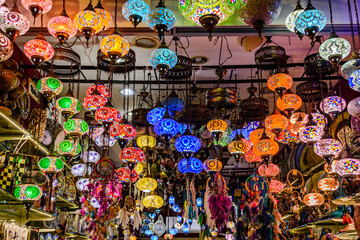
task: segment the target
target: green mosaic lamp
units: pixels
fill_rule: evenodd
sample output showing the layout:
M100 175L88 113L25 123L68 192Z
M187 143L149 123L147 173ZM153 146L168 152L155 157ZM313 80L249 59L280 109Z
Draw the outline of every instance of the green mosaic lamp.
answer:
M73 157L81 153L81 147L79 143L79 142L67 135L64 140L57 144L56 148L56 152L61 156L68 160L72 159Z
M64 166L64 162L59 158L55 156L47 156L39 160L38 165L39 169L43 172L47 174L54 174L63 170Z
M73 96L73 94L69 91L66 95L66 96L59 98L56 102L56 110L60 112L65 119L68 119L74 115L80 112L81 108L81 102Z
M63 88L63 83L58 79L53 76L49 75L49 76L42 78L37 82L37 88L47 99L49 101L54 97L60 94Z
M63 128L66 134L71 136L75 138L76 139L81 136L88 133L89 129L89 126L87 122L79 118L70 118L64 123Z

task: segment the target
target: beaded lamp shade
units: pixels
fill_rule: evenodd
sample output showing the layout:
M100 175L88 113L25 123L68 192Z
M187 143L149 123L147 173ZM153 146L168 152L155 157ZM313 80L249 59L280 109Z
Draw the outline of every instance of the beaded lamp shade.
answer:
M130 147L128 148L124 148L120 153L120 158L123 162L128 163L136 163L143 162L145 159L145 155L143 151L142 150L135 147Z
M276 102L276 105L280 110L289 113L287 112L292 112L299 109L300 108L302 104L302 100L301 99L298 95L290 93L285 93L283 96L278 98Z
M260 165L258 169L258 173L263 177L274 177L278 175L280 171L278 166L270 163L271 164L264 164Z
M318 126L322 128L324 128L327 123L327 118L323 115L319 113L311 113L311 114L313 118L313 120L316 124ZM308 116L306 116L305 118L304 116L304 120L307 124L308 120Z
M220 160L214 159L210 159L206 160L203 164L203 168L206 172L210 173L211 172L217 172L221 171L223 165Z
M346 101L342 98L338 96L331 96L322 100L320 104L320 108L324 113L331 114L336 114L341 113L345 108L346 110Z
M101 84L96 84L92 85L87 89L86 94L88 96L94 94L95 88L99 94L107 99L111 97L111 93L108 87L100 83Z
M322 205L324 203L325 199L323 195L319 193L310 193L306 195L305 195L303 199L303 202L308 206L312 207L316 207Z
M81 119L77 118L70 118L72 119L68 119L63 125L64 130L67 135L74 136L81 136L88 133L89 131L89 126L87 122Z
M47 61L54 57L54 50L51 44L46 41L44 37L41 32L36 38L29 41L25 43L24 48L24 52L27 57L32 60L35 64L39 64L43 62L43 61Z
M22 35L26 33L29 29L30 28L30 24L26 17L20 13L15 11L8 11L10 12L6 12L0 16L2 23L0 26L1 30L11 36L12 39L15 39L17 35ZM15 34L10 33L15 30Z
M150 124L154 125L164 117L165 113L165 109L161 107L157 107L149 111L147 115L147 120Z
M37 88L39 91L40 92L46 96L53 97L58 95L62 92L63 88L63 84L59 79L52 77L43 77L45 78L41 78L37 83Z
M87 95L83 100L83 107L88 111L94 111L98 110L98 109L103 107L106 104L107 100L108 99L100 95Z
M118 122L121 120L121 116L119 111L113 107L109 107L105 106L100 108L95 112L95 119L100 123L109 123L113 124Z
M305 114L307 113L301 112L297 112L293 114L292 114L289 120L291 124L293 124L300 121L300 122L304 122L304 118L309 115Z
M47 27L48 31L52 36L56 38L61 42L66 41L72 38L76 35L77 31L77 27L73 20L68 17L68 16L64 15L60 15L49 19Z
M39 170L45 173L56 173L62 171L64 167L64 163L60 158L52 156L48 156L39 160L38 164Z
M359 119L360 115L360 97L356 97L358 98L353 99L349 102L347 106L347 110L350 115L354 117L358 117Z
M253 148L253 152L257 155L263 158L274 156L279 150L279 146L277 142L271 139L263 139L258 142L259 143L254 144Z
M132 22L135 28L140 22L146 22L149 14L151 10L150 9L150 8L146 2L142 0L128 0L122 7L122 14L127 20Z
M269 192L273 194L277 194L282 192L284 188L284 184L281 182L277 180L274 180L274 179L270 181L269 186Z
M269 116L265 119L265 128L269 130L276 134L278 134L285 129L286 129L289 124L289 120L283 115L277 112L275 112Z
M190 135L186 135L182 136L175 141L175 147L177 151L183 153L183 152L187 152L194 153L200 150L201 146L201 141L197 137Z
M81 104L79 100L73 97L69 96L65 96L60 98L56 101L56 109L60 112L67 117L70 117L80 112L81 108Z
M155 179L148 177L144 177L140 179L139 179L136 184L136 187L140 190L144 192L151 192L156 189L157 185L157 181Z
M253 145L254 144L255 144L260 141L261 138L263 134L264 129L265 131L266 136L270 138L270 139L274 139L275 138L275 134L268 130L264 128L260 128L255 130L250 133L249 139Z
M252 147L250 150L246 152L245 156L245 160L250 163L253 164L261 163L262 161L261 157L257 155L253 152Z
M77 190L81 191L82 192L85 188L86 190L87 186L90 182L89 178L81 178L76 182L76 186Z
M336 191L339 187L339 183L336 179L329 177L325 177L327 178L322 178L322 179L318 181L318 185L317 185L320 190L326 192L331 192Z
M316 142L320 140L324 133L323 128L318 126L310 125L312 126L307 126L303 128L300 132L299 136L302 142L309 143L311 143Z
M103 27L103 19L93 8L91 4L89 4L87 8L85 10L78 12L74 18L74 21L77 26L78 29L83 32L83 33L87 39L91 38L92 35L98 32L100 32Z
M333 168L335 169L333 170L339 174L339 175L344 176L359 175L360 173L360 160L351 158L344 158L346 159L342 159L336 162Z
M14 196L18 199L22 201L36 201L40 199L42 197L43 193L43 192L40 187L34 184L20 184L15 188L14 192Z
M360 69L360 58L354 58L356 59L351 59L343 64L341 68L341 72L343 77L348 80L353 72L354 72Z
M81 148L80 143L72 139L66 139L62 141L56 146L56 150L59 155L70 158L80 153L81 152Z
M0 33L0 62L4 61L8 59L12 56L14 47L13 46L12 42L7 38L4 34ZM1 16L1 12L0 14Z
M128 124L118 124L116 123L112 125L110 129L110 135L116 139L124 139L133 140L136 136L136 129L132 126Z
M136 142L139 147L143 149L151 148L155 147L156 143L156 139L153 136L149 135L143 135L139 137Z
M151 209L158 209L162 207L163 205L163 200L160 196L156 195L147 195L143 200L143 204L146 208Z
M179 171L184 174L199 174L203 169L203 164L199 159L191 157L192 158L187 159L185 158L180 160L177 167L178 167Z
M270 90L278 92L281 96L286 90L290 89L293 84L293 80L291 76L285 73L278 73L276 74L271 76L267 81L267 85Z
M327 139L322 139L317 142L314 146L314 151L315 153L323 158L328 161L336 157L341 153L342 149L342 143L339 141L335 139L329 139L331 138Z
M116 174L117 173L119 181L123 183L130 183L134 182L138 179L138 175L134 168L130 173L130 169L126 168L120 168L115 170Z

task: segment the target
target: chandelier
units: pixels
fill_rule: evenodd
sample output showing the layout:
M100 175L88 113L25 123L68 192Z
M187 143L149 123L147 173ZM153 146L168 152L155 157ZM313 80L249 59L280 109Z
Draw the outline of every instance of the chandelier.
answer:
M122 7L122 14L125 18L126 20L131 21L135 28L136 28L139 23L147 21L149 13L150 13L150 8L146 2L142 0L128 0Z
M165 7L163 0L160 0L159 3L154 10L149 13L148 18L148 23L149 27L158 33L159 40L163 40L165 32L168 31L174 27L176 20L175 14L170 10ZM177 59L176 58L175 65L177 61Z
M54 55L54 50L51 44L47 42L41 31L36 37L36 38L29 41L25 43L24 48L24 52L27 57L33 61L35 65L39 65L46 61L50 60Z
M26 10L30 11L34 18L34 22L35 22L35 18L40 15L40 14L49 12L52 7L52 0L21 0L22 5L23 5Z
M231 1L223 0L214 0L210 1L202 0L188 0L190 1L183 0L179 0L178 8L180 12L185 18L194 23L205 28L205 29L209 34L209 40L211 40L211 34L216 25L226 21L230 17L233 15L240 5L240 1L235 0Z
M165 42L163 41L157 50L155 50L151 53L149 61L150 61L151 65L157 69L158 70L161 77L164 77L166 73L168 70L173 68L177 63L178 59L176 54L168 48Z
M12 56L14 48L12 43L9 39L9 38L4 35L5 34L0 33L0 62L4 61L8 59ZM1 12L0 14L1 16Z
M13 43L14 41L17 36L25 34L29 29L30 28L30 24L26 17L20 13L15 0L13 9L0 15L2 22L0 25L1 30L6 33L6 34Z
M74 20L77 27L82 33L85 37L87 41L92 37L95 33L100 32L103 26L103 20L101 16L95 11L90 1L87 7L82 11L76 14Z

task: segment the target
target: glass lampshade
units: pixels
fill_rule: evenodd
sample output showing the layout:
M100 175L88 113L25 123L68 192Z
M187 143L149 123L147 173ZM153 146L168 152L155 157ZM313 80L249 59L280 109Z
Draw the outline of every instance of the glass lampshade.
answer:
M91 173L91 167L86 165L87 164L81 163L77 164L76 164L71 167L71 174L75 177L81 177L85 176L86 173Z
M305 195L303 199L303 202L308 206L312 207L316 207L322 205L324 203L325 199L323 195L319 193L310 193L306 195Z
M199 159L191 157L192 158L187 159L185 158L180 160L177 167L182 174L199 174L203 169L203 164Z
M316 124L318 126L322 128L324 128L327 123L327 118L323 115L319 113L311 113L313 120ZM309 120L308 119L309 116L307 115L304 119L305 123L308 123Z
M244 155L251 147L251 142L245 139L239 139L241 140L231 141L227 147L228 150L232 155L237 154Z
M18 35L22 35L26 33L29 29L30 28L30 24L27 18L23 15L15 10L16 11L11 11L3 13L0 17L2 19L2 23L0 26L1 30L11 37L11 40L14 40Z
M90 150L83 152L82 157L82 158L86 164L88 162L92 163L95 163L99 161L100 159L100 155L97 151L91 150Z
M351 74L355 71L360 69L360 58L354 58L356 59L351 59L342 65L341 70L342 76L346 79L348 80L349 79Z
M150 63L153 67L157 68L162 77L164 76L167 71L168 70L174 68L178 61L178 58L176 54L165 45L167 44L161 44L158 49L154 50L150 55L149 59Z
M342 98L338 96L331 96L322 100L320 104L320 108L324 113L331 114L338 114L342 112L346 107L346 101Z
M250 163L253 164L261 163L262 161L261 157L257 155L253 152L252 147L250 150L246 152L245 156L245 160Z
M154 148L156 144L156 140L153 136L149 135L143 135L139 137L136 142L139 147L143 149L149 149Z
M134 168L130 173L130 169L126 168L120 168L115 170L118 176L118 179L123 183L131 183L137 181L138 177L138 175Z
M95 113L95 119L100 123L108 123L113 124L118 122L121 120L121 116L119 111L115 108L110 106L106 106L99 108Z
M210 159L206 160L203 164L203 168L206 172L210 173L213 172L217 172L221 171L223 165L222 162L216 159Z
M66 157L71 158L81 152L81 148L80 144L76 141L72 139L66 139L62 141L56 146L56 150L59 155Z
M69 118L63 125L63 127L66 134L72 136L81 136L88 133L89 131L89 126L87 122L81 119L77 118Z
M29 41L25 43L24 48L24 52L27 57L32 60L35 64L39 64L45 61L47 61L51 59L54 55L54 50L51 44L47 42L41 32L36 38Z
M148 18L148 16L150 12L151 11L149 6L145 1L141 0L128 0L122 7L122 14L125 18L127 20L132 22L135 27L141 22L146 22Z
M300 121L300 122L304 122L305 124L307 123L303 121L305 121L305 117L309 116L306 113L302 112L297 112L293 114L292 114L289 120L290 120L290 123L293 124Z
M162 136L168 137L169 139L173 136L177 134L179 131L179 125L175 120L168 118L163 118L154 126L154 130L157 135Z
M267 84L268 88L272 91L275 91L279 93L281 96L286 90L290 89L293 84L293 80L291 76L285 73L278 73L273 75L267 80Z
M58 16L51 18L48 22L47 28L49 33L54 37L61 43L66 41L72 38L76 35L77 31L78 30L76 25L73 20L68 17L65 12L65 14L61 14Z
M355 71L350 75L349 81L349 85L352 89L356 91L360 91L360 69Z
M284 144L299 143L301 142L299 138L296 133L294 133L292 128L293 126L291 123L287 128L288 129L285 129L275 138L276 140L277 141Z
M144 177L140 179L139 179L136 184L136 187L140 190L144 192L151 192L155 190L157 186L157 181L155 179L148 177Z
M329 177L325 177L327 178L321 178L323 179L319 180L317 185L320 190L326 192L331 192L336 191L339 187L339 182L333 178Z
M264 164L260 165L258 169L258 173L263 177L267 177L269 178L274 177L278 175L280 171L278 166L274 164L270 163L268 164Z
M201 141L197 137L190 135L184 135L180 137L175 141L175 147L177 151L181 153L185 152L194 153L200 150L201 146Z
M289 124L289 120L283 115L277 112L275 112L269 116L265 119L265 128L269 130L276 134L278 134L285 129L286 129Z
M116 123L112 125L110 129L110 135L116 139L122 139L133 140L136 136L136 129L132 126L128 124L120 124Z
M163 200L160 196L156 195L147 195L143 200L143 204L146 208L151 209L158 209L162 207L163 205Z
M43 193L43 192L40 187L34 184L20 184L18 185L17 185L14 191L14 196L18 199L22 201L36 201L40 199L42 197Z
M161 107L157 107L149 111L147 115L147 120L150 124L154 125L164 117L165 113L165 109Z
M82 11L81 11L75 15L74 20L75 24L76 24L78 29L84 34L87 40L91 38L95 33L100 32L103 26L103 18L97 13L96 12L90 2L89 5Z
M37 83L37 88L39 91L40 92L47 97L51 98L58 95L62 92L63 88L63 84L59 79L52 77L43 77L45 78L41 78Z
M97 30L96 34L97 34L110 28L113 23L113 20L111 14L102 7L100 0L97 5L94 8L95 12L100 16L102 23L102 27L98 29Z
M214 134L218 134L222 135L222 133L226 131L227 127L227 123L224 121L220 119L214 119L216 120L212 120L207 123L207 129L210 133Z
M330 160L336 157L341 153L342 149L342 143L339 141L335 139L331 139L330 138L326 139L322 139L317 142L314 146L314 152L326 160Z
M103 54L104 54L109 57L110 61L114 62L115 61L126 55L129 51L130 47L129 43L125 38L121 36L119 32L118 32L116 28L111 34L103 38L100 43L100 48Z
M86 94L87 96L92 95L99 95L106 98L107 99L111 97L111 93L110 89L106 86L100 83L99 83L91 85L89 88L87 88Z
M52 7L52 0L21 0L21 2L25 9L29 11L34 15L34 14L38 15L40 14L49 12Z
M342 176L355 176L360 174L360 160L351 158L345 158L336 162L333 168L335 172Z
M90 182L89 178L79 178L81 179L77 180L76 185L75 183L77 190L79 190L81 193L85 188L86 190L87 186Z
M159 31L165 32L168 31L174 27L176 20L175 14L170 10L166 8L163 6L157 6L154 10L149 13L148 18L148 26L155 31L158 31L159 27L163 26L166 28ZM177 60L175 63L176 64Z
M287 16L285 21L286 27L287 27L289 31L294 32L295 32L295 22L297 18L304 10L305 9L300 9L296 10L292 12Z
M245 139L250 140L250 136L251 132L258 128L258 127L260 124L260 122L258 121L252 121L254 122L250 122L245 125L242 130L242 133L245 138Z
M295 28L301 33L307 35L315 35L319 32L325 27L327 20L325 13L319 10L313 9L308 9L308 8L300 14L299 15L296 19L295 24Z
M279 146L277 142L271 139L263 139L258 142L259 143L254 144L253 148L253 152L257 155L263 158L270 157L274 156L279 150Z
M96 145L100 147L111 147L115 145L116 141L113 137L108 135L109 134L103 134L99 136L98 136L95 141Z
M80 112L81 108L81 104L79 100L73 97L69 96L65 96L60 98L56 101L56 109L68 118Z
M330 38L323 42L320 46L319 51L319 55L324 59L333 63L334 63L338 64L341 60L345 58L349 55L351 50L351 46L349 42L345 39L338 37L339 36L334 37L330 36Z
M277 194L282 192L284 188L284 184L281 182L277 180L273 179L272 179L269 184L269 192L273 194Z
M64 167L64 163L60 158L53 156L48 156L39 160L38 164L39 170L45 173L56 173L62 171Z
M0 33L0 62L4 61L8 59L12 56L14 47L13 46L12 42L9 39L9 38L4 35L5 34Z
M310 125L312 126L307 126L302 129L299 134L300 139L302 142L309 143L313 143L319 141L322 137L324 133L323 128L315 125Z
M145 155L143 151L142 150L135 147L127 147L129 148L124 148L120 153L120 158L123 162L127 163L131 163L136 164L144 161L145 159Z
M282 111L289 113L299 109L302 105L302 100L298 95L290 93L285 93L284 95L278 98L276 102L276 106Z
M106 104L107 100L106 98L100 95L96 95L96 94L94 95L90 95L86 96L83 100L83 104L82 104L84 108L88 111L95 111L102 107Z
M249 139L253 145L254 144L255 144L260 141L261 138L263 134L264 129L265 131L266 136L270 138L270 139L274 139L275 138L275 134L272 132L264 128L260 128L255 130L250 133Z
M164 107L169 113L171 117L174 117L179 115L179 113L183 111L185 107L185 104L183 100L178 97L168 97L167 99L162 102L164 103L162 103Z
M350 115L354 117L358 117L359 119L360 115L360 97L358 97L354 99L349 102L347 106L347 110Z

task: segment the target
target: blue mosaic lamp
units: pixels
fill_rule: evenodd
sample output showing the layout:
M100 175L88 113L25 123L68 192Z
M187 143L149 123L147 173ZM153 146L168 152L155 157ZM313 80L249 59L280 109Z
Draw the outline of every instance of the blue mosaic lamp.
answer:
M177 229L173 227L173 228L170 229L169 232L171 235L175 235L179 232L178 231Z
M354 90L360 92L360 69L355 71L350 75L349 82L349 86Z
M254 122L250 122L245 125L242 130L242 133L245 138L245 139L249 140L250 133L259 127L260 123L259 121L252 121Z
M196 152L200 150L201 146L201 141L196 137L189 134L185 133L187 135L184 135L177 139L175 143L175 147L178 152L182 153L185 158L188 159Z
M191 157L190 159L186 159L186 158L180 160L178 164L178 168L181 173L188 175L199 174L203 169L203 165L201 161L199 159Z
M164 117L165 113L165 109L161 107L156 107L148 112L147 116L147 120L150 124L155 125L157 123Z
M164 108L168 111L171 117L178 117L179 113L183 111L185 107L185 104L183 100L179 98L175 91L172 91L168 98L164 100L162 104L163 104Z
M175 135L179 132L179 125L175 120L168 118L164 118L160 120L160 122L156 125L154 126L154 130L156 134L160 136L167 142Z
M144 21L146 21L150 12L150 8L148 4L145 1L141 0L129 0L123 5L122 10L122 15L129 21L131 21L135 28L136 28L138 24Z
M185 232L185 234L189 233L190 227L188 223L186 222L185 222L182 228L184 234Z
M159 4L156 7L148 16L148 23L149 27L158 33L158 36L160 40L164 38L164 36L165 32L173 28L175 24L176 20L175 14L170 10L165 7L163 0L160 0Z
M177 64L178 58L176 54L171 50L167 47L166 43L163 41L159 47L159 48L155 50L151 53L149 61L153 67L157 68L161 77L164 77L166 73L169 69L171 69Z
M304 12L297 16L295 23L295 26L296 30L303 34L307 35L311 40L314 40L314 37L325 27L327 20L325 13L319 10L315 9L311 3L311 1L308 1L308 4Z

